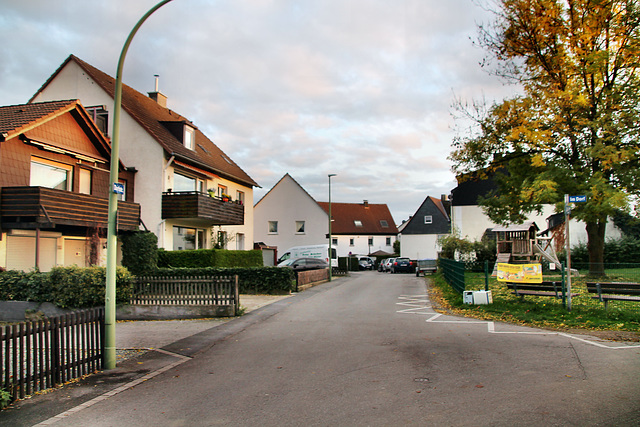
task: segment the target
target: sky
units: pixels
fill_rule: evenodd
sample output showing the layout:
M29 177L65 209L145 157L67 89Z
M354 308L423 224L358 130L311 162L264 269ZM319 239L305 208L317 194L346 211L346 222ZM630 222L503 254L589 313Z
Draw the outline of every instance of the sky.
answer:
M254 189L254 204L288 172L316 201L328 201L328 174L337 174L331 180L331 202L387 204L397 225L414 214L426 197L447 194L457 185L448 158L457 127L467 126L454 118L454 100L500 100L515 91L479 65L488 54L473 43L478 34L478 25L492 20L491 14L471 0L174 0L157 10L140 28L127 52L122 82L143 93L154 91L154 75L159 74L159 90L168 97L168 107L188 118L262 187ZM114 77L122 46L137 21L160 0L0 0L0 105L25 104L71 53Z

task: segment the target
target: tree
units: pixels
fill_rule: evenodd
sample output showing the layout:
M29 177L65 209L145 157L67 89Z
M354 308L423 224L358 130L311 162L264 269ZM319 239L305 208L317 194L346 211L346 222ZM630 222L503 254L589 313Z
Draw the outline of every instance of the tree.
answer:
M458 174L481 171L494 172L498 190L481 202L490 218L497 223L522 222L527 213L541 209L542 204L555 203L560 212L564 194L588 196L588 202L577 205L571 216L586 223L591 273L602 274L606 219L618 209L627 210L631 196L639 194L640 182L638 178L640 127L640 12L637 0L501 0L493 10L496 18L492 27L480 27L479 43L489 52L489 59L497 59L497 74L521 85L522 93L485 108L465 108L459 103L460 109L474 119L477 126L473 133L457 136L450 157Z

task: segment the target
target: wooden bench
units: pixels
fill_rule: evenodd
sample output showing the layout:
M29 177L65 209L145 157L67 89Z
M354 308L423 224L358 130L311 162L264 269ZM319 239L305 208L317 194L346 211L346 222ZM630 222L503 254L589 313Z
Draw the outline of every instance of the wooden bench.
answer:
M605 303L605 309L607 309L608 301L612 300L623 301L640 301L640 283L624 282L587 282L587 292L598 295L591 297Z
M562 298L562 281L544 281L540 283L523 283L507 282L507 287L511 290L514 295L519 296L523 299L525 295L536 296L545 296L558 298ZM572 296L577 294L572 294Z

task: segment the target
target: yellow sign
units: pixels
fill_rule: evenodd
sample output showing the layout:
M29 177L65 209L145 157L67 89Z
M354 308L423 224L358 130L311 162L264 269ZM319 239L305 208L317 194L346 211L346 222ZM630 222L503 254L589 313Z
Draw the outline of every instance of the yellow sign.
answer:
M497 276L497 280L503 282L532 283L542 283L542 264L516 264L498 263Z

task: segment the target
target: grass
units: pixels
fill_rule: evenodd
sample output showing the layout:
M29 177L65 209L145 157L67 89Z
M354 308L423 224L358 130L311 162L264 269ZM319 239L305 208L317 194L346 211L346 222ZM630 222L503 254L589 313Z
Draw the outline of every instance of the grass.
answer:
M640 332L640 302L628 302L610 301L608 309L604 309L604 303L594 299L588 293L586 287L587 276L572 277L572 291L579 294L572 299L572 308L569 312L561 300L551 297L526 296L522 299L512 294L505 285L493 278L489 279L489 289L492 293L493 303L488 305L473 305L463 304L462 297L447 284L440 273L431 276L433 297L446 309L458 315L552 329L583 329L587 330ZM640 270L626 269L607 271L607 281L638 281ZM466 290L485 290L484 273L465 273Z

